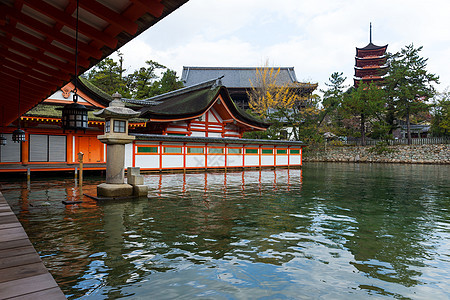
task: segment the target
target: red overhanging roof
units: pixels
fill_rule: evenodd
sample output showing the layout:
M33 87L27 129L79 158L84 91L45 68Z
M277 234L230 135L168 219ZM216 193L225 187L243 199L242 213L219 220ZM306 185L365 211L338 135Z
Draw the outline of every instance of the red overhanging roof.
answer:
M0 123L8 125L18 117L19 83L20 81L20 111L21 115L46 98L73 78L75 73L75 50L76 0L54 0L50 1L30 0L1 0L0 8ZM189 0L79 0L78 75L82 73L184 4Z

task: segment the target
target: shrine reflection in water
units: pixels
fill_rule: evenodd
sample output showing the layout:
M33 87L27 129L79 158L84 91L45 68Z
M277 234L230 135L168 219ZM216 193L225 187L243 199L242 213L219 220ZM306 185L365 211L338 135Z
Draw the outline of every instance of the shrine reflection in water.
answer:
M448 219L449 191L448 166L412 166L309 164L302 169L288 169L218 173L161 174L145 175L145 182L150 188L150 197L136 200L99 203L81 195L73 179L33 179L30 183L2 182L2 191L18 216L46 265L69 298L107 299L125 297L163 299L212 298L216 299L243 298L338 298L380 296L411 298L448 297L450 270L450 223ZM82 193L95 194L95 187L102 179L89 177L83 184ZM81 199L84 203L65 207L60 201Z

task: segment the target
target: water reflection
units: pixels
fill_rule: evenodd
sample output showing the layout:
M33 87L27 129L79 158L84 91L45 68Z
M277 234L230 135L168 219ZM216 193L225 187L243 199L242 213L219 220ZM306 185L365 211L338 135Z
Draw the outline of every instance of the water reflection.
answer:
M120 297L167 299L189 299L198 297L219 299L268 297L280 299L317 298L365 298L369 295L402 298L449 297L450 255L448 208L450 203L448 166L416 166L309 164L302 170L272 170L217 173L159 174L145 175L145 182L151 190L149 199L123 202L96 203L85 196L81 205L63 206L61 200L80 200L80 192L73 179L63 182L59 179L31 182L30 186L19 183L3 183L2 191L17 214L44 261L69 298L115 299ZM82 189L86 193L94 193L98 178L86 178Z

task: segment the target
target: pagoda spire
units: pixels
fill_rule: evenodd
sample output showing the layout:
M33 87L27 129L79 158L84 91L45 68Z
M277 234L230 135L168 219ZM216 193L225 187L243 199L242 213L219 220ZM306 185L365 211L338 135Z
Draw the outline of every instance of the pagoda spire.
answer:
M372 43L372 25L370 21L370 43Z

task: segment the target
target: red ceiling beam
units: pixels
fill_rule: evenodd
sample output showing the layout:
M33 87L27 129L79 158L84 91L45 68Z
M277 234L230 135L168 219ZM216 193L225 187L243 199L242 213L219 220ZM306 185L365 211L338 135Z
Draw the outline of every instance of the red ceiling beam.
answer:
M22 82L26 82L35 86L44 86L43 81L37 79L23 74L19 72L12 69L4 67L0 69L0 73L2 73L4 77L5 75L9 75L17 80L22 80ZM49 90L55 90L62 85L46 84L45 83L45 87Z
M114 11L100 3L95 1L83 1L79 3L82 8L90 12L100 18L108 22L113 25L118 27L132 35L136 33L138 29L138 25L120 14Z
M144 10L152 15L157 18L161 17L162 14L164 9L164 5L160 4L160 0L131 0L131 2L132 2L138 6L140 10L144 9Z
M1 16L3 14L8 16L20 23L38 32L71 48L75 47L75 39L59 31L24 14L20 13L5 5L0 5ZM79 51L88 57L91 56L97 59L101 59L102 53L100 50L79 41L78 46Z
M21 73L25 76L29 76L31 78L37 78L42 81L43 85L44 84L63 85L64 83L61 79L41 73L30 68L6 59L0 58L0 60L2 67L7 67Z
M69 81L70 79L70 75L59 70L56 70L47 66L40 64L36 61L24 57L7 50L3 48L0 48L0 55L1 55L10 60L27 65L30 69L34 69L38 71L47 75L56 77L61 79L64 81Z
M51 5L39 0L26 0L25 4L30 7L53 19L63 25L67 26L75 31L76 29L76 18L73 18L71 14L60 10ZM113 37L102 32L87 24L82 22L79 20L78 28L79 32L93 40L97 40L102 42L106 45L111 48L116 48L118 40Z
M4 31L25 42L38 48L43 49L47 52L51 53L65 60L67 60L74 64L75 64L75 58L74 54L56 46L50 44L44 40L39 39L32 35L18 29L10 25L6 26L0 26L0 31ZM87 68L90 64L88 60L79 53L78 60L78 64L83 67Z
M74 64L66 63L46 55L42 53L38 50L34 50L22 45L22 44L9 40L3 37L0 37L0 45L2 45L6 48L12 49L27 56L55 67L67 73L70 73L74 71Z
M11 86L12 85L6 86L1 85L0 90L2 94L2 98L18 99L18 88L13 90L12 91ZM40 93L36 94L36 91L28 89L29 88L23 88L25 89L21 89L21 98L28 99L33 99L32 102L36 104L37 95L45 93L42 90ZM18 81L19 80L16 80L15 85L17 85ZM7 102L9 107L11 102Z

